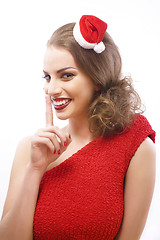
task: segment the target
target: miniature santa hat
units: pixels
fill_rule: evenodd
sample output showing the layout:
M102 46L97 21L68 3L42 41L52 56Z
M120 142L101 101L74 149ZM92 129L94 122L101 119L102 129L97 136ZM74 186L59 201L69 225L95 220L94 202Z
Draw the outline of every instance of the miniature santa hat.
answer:
M73 31L73 36L80 46L86 49L95 49L93 50L97 53L100 53L104 51L105 50L105 46L103 42L102 41L107 28L107 23L104 22L100 19L92 15L83 15L78 23L75 24Z

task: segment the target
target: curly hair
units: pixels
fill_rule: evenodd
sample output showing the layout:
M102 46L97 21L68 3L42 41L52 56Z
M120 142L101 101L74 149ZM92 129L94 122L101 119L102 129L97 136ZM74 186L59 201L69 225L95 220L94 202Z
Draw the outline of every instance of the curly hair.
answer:
M92 50L82 48L75 40L73 36L73 30L75 23L70 23L61 27L56 30L48 41L47 46L61 47L69 51L72 55L74 59L76 64L82 72L83 72L87 75L100 90L97 92L95 94L89 108L88 115L90 130L94 136L108 135L122 132L125 128L128 125L132 122L135 115L143 112L142 107L141 100L138 94L135 90L133 86L131 77L127 76L122 77L121 68L122 70L122 63L120 54L118 49L114 42L108 33L106 32L103 39L103 43L105 44L105 50L100 54L98 54Z

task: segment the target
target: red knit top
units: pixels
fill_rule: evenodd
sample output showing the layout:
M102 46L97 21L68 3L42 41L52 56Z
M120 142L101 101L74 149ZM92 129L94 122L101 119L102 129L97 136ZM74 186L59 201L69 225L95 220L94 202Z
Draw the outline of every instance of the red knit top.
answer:
M56 167L46 172L43 177L40 185L39 194L34 219L34 229L33 227L34 240L94 240L113 240L119 230L123 216L123 209L124 201L123 197L124 179L131 159L137 149L144 139L148 136L155 142L155 133L146 118L139 114L131 126L122 133L117 135L111 136L100 137L92 141Z

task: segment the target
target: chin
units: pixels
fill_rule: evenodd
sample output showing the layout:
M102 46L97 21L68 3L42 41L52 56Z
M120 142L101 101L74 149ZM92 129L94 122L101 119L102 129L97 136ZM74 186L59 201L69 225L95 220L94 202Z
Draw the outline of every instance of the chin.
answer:
M68 120L70 118L64 114L58 114L60 113L57 114L56 112L56 117L60 120Z

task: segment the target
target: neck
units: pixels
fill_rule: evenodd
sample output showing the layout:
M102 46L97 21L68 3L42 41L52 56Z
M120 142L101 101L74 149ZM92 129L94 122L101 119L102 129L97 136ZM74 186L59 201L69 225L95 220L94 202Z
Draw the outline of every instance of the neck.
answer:
M79 119L75 118L77 119L69 119L69 121L68 130L71 135L73 139L78 140L85 141L89 141L93 140L93 137L89 129L89 124L88 119L84 118L77 118Z

